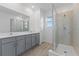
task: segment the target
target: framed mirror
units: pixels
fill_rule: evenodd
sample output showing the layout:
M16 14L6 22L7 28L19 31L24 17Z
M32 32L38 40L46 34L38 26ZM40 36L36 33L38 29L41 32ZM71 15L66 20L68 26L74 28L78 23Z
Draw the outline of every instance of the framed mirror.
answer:
M16 16L10 19L10 32L20 32L29 31L29 21L30 17L28 16Z

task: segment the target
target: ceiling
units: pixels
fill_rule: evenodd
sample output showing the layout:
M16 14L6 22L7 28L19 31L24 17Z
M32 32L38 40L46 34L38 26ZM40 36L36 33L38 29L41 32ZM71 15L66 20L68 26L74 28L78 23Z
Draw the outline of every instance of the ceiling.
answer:
M55 7L58 12L60 10L72 8L74 4L72 3L22 3L23 7L24 6L30 7L35 6L35 8L39 9L45 12L52 10L52 8L55 9Z
M51 9L52 4L50 3L22 3L23 6L30 7L30 9L33 5L36 9L39 9L46 12Z
M16 4L8 4L8 5L7 4L3 4L2 6L6 6L7 5L9 8L14 8L15 11L15 8L16 8L16 10L19 10L22 11L22 13L25 13L25 11L29 11L30 12L29 14L31 14L31 11L36 11L36 10L39 11L40 10L43 15L48 15L49 14L49 15L52 15L52 10L54 10L55 9L57 12L59 11L60 13L62 10L71 9L73 7L74 3L16 3ZM34 6L34 8L31 7ZM5 10L5 9L2 9L2 10ZM29 11L30 9L31 11ZM11 6L10 5L11 5ZM12 7L13 6L13 7ZM0 9L1 9L1 8ZM31 8L31 9L30 8ZM28 13L28 12L27 12Z
M54 5L56 9L56 11L60 12L60 11L72 9L74 5L74 3L58 3L54 4Z

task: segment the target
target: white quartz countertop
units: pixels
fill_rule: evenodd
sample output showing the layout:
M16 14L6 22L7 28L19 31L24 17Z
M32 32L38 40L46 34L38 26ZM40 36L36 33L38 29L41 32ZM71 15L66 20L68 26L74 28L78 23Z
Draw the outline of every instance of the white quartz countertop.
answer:
M26 35L37 33L40 33L38 32L14 32L10 33L0 33L0 39L3 38L14 37L15 36Z

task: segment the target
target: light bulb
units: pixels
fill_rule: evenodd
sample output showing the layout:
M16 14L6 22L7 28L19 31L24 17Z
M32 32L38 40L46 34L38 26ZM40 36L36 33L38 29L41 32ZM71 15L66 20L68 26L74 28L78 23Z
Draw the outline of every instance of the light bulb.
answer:
M34 6L31 7L34 8Z

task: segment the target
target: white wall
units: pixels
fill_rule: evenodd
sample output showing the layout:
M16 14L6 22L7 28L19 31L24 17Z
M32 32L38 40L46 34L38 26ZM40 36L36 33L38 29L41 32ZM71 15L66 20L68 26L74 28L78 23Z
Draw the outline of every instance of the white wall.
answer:
M10 19L11 15L7 13L0 11L0 34L2 31L2 33L6 32L10 32Z
M40 38L40 44L43 42L45 42L45 40L44 36L45 38L44 33L44 25L45 27L44 23L45 19L43 11L40 11L40 19L41 23L40 26L41 24L40 29L40 35L41 33Z
M53 44L51 43L55 43L53 42L54 38L54 27L48 28L47 25L47 18L48 16L52 16L52 10L47 11L46 13L42 11L41 12L41 18L43 18L43 30L42 28L41 33L42 37L41 35L42 39L41 37L41 42L47 42Z
M40 31L40 10L38 9L37 10L34 10L28 7L25 6L22 6L21 4L18 4L18 3L2 3L2 4L0 4L0 6L6 7L8 9L15 11L15 14L17 11L18 13L26 15L26 16L30 16L30 20L29 20L30 24L29 25L31 26L29 28L30 28L30 31L35 31L35 32L39 32ZM11 17L12 14L8 15L9 13L8 14L6 13L5 15L6 16L6 14L7 14L7 16ZM12 11L8 11L8 10L6 11L7 12L7 11L9 12L12 12ZM7 29L8 31L7 32L9 31L9 29ZM6 23L9 24L9 22ZM8 26L8 25L5 25ZM4 20L5 21L5 19ZM14 14L14 13L13 13ZM2 16L3 16L3 15ZM6 21L7 21L7 20ZM10 26L10 25L9 25ZM7 27L8 28L8 27ZM4 32L5 32L5 31Z
M73 45L75 48L79 56L79 4L76 4L73 9Z
M30 17L30 31L36 32L40 32L40 10L36 10L38 11L33 11L32 15Z
M14 14L14 11L8 12L11 11L4 8L0 8L0 33L10 32L10 19L14 17L15 16L16 16L23 15L15 12Z
M9 9L13 10L17 12L22 13L26 15L28 15L25 10L25 6L24 8L20 3L0 3L0 5Z

